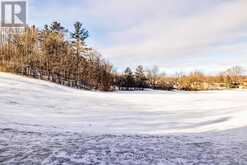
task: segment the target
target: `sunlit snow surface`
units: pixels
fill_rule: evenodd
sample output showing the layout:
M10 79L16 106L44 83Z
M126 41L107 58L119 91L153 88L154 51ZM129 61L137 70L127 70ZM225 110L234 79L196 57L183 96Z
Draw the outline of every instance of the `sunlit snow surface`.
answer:
M56 85L48 82L31 79L4 73L0 73L0 164L126 164L208 164L247 164L247 118L247 90L194 92L176 92L156 91L134 92L119 92L109 93L82 91Z

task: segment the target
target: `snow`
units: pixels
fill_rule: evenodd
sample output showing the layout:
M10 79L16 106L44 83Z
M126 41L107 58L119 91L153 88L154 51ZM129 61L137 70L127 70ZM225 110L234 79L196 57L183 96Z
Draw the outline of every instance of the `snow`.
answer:
M146 91L142 92L115 92L111 93L86 91L73 89L47 82L0 72L0 164L101 164L172 164L247 164L247 123L246 119L247 113L247 90L188 92Z

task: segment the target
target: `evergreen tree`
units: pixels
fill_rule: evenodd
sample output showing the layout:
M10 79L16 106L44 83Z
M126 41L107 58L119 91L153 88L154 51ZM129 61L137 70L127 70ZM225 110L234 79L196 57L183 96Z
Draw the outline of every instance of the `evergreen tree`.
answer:
M133 73L131 69L132 68L127 67L124 73L124 78L125 82L124 80L125 84L124 82L125 85L124 85L127 89L135 87L135 81Z
M74 25L74 31L75 32L71 33L71 37L77 41L75 42L77 42L83 45L85 44L85 40L89 37L89 32L84 28L83 27L81 22L76 22Z
M72 40L73 39L74 39L73 43L75 50L76 57L77 63L76 61L77 71L77 76L76 80L79 81L80 73L79 67L81 59L82 58L81 53L85 51L85 41L89 36L89 35L88 31L84 28L83 29L82 23L78 22L77 21L74 25L74 32L71 33Z
M146 87L146 83L147 79L145 75L143 65L142 67L141 65L137 67L135 72L136 86L137 87L141 89L145 88Z
M61 25L62 24L56 21L54 21L54 23L53 21L49 27L49 30L52 32L65 32L66 31L65 28ZM48 29L47 25L45 25L45 28Z

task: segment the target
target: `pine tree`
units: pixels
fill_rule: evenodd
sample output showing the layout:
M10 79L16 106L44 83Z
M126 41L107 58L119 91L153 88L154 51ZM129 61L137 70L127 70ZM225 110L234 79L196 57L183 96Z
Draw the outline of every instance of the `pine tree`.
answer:
M73 43L75 48L76 60L77 60L76 64L77 68L77 83L78 83L80 75L80 71L79 68L81 57L82 59L81 52L85 51L85 41L89 36L89 35L88 31L84 28L83 29L82 23L78 22L77 21L74 25L74 32L71 33L72 40L73 39L74 39Z
M140 89L144 89L146 87L146 83L147 79L145 75L143 65L142 67L141 65L137 67L135 72L136 86L136 87Z
M65 32L66 31L65 28L61 25L62 24L56 21L54 21L54 23L53 21L49 27L49 30L52 32ZM45 25L45 28L48 29L47 25Z
M74 25L74 31L75 32L71 33L71 37L77 41L75 42L77 42L83 45L85 44L85 40L89 37L89 32L84 28L83 27L81 22L76 22Z
M131 69L132 68L127 67L124 73L124 80L125 84L124 82L124 87L128 88L126 89L134 88L135 84L135 81L133 73Z

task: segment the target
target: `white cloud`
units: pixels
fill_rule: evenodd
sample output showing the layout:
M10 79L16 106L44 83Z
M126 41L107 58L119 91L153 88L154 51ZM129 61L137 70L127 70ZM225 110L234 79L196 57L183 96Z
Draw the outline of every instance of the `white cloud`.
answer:
M155 18L126 30L118 32L114 32L108 36L116 43L112 43L114 47L110 46L107 48L103 48L103 52L113 58L131 55L136 59L138 55L139 58L145 60L146 57L150 58L155 58L159 61L168 57L178 58L187 57L198 54L203 53L202 51L207 51L211 44L214 44L234 39L239 36L238 28L246 24L247 16L247 5L246 1L236 1L221 4L197 15L193 15L189 17L181 17L170 19L162 20L162 18ZM136 38L142 39L136 42Z
M246 35L247 31L247 0L207 0L203 1L193 0L94 0L80 1L75 5L71 4L53 8L45 14L57 13L57 18L61 12L66 13L61 19L71 20L82 19L92 28L94 34L98 34L97 30L102 30L101 37L93 36L89 42L101 51L103 55L115 64L121 67L129 65L133 66L138 64L151 65L157 64L163 67L177 68L181 67L186 68L196 68L200 66L210 67L211 66L226 67L221 63L228 64L233 60L226 54L234 53L237 58L242 59L243 55L243 49L247 44L242 39L247 39ZM214 58L214 64L206 63L198 63L201 61ZM242 65L247 65L247 62L240 61ZM213 57L217 52L221 58L217 57ZM240 48L235 45L242 45ZM193 59L201 59L193 61Z

